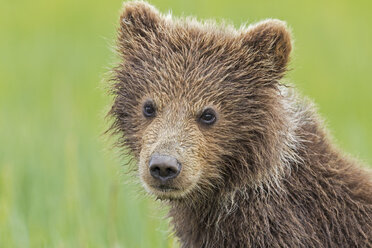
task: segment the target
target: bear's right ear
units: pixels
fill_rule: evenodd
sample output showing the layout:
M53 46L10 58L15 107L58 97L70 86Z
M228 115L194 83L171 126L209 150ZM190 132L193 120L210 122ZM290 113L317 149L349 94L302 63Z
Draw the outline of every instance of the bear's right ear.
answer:
M149 4L145 2L141 1L131 1L124 4L123 10L120 16L120 26L118 34L118 40L120 48L128 48L127 46L136 41L143 40L141 39L149 40L157 33L161 19L159 12L155 8Z

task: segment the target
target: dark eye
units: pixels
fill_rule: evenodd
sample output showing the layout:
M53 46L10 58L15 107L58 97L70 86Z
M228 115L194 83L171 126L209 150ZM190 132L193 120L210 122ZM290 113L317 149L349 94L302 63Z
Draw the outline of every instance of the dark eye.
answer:
M214 110L210 108L206 108L208 109L205 109L199 118L199 121L203 124L207 125L211 125L215 123L217 118L216 119L216 114Z
M154 105L152 101L148 101L144 104L143 109L143 115L148 118L154 117L156 113L156 111Z

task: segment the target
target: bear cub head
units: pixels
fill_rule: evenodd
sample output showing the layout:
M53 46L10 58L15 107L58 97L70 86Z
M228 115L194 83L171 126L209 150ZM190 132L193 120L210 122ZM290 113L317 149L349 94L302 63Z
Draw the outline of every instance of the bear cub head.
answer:
M108 115L113 116L112 132L120 135L119 144L134 157L138 164L138 174L146 190L161 199L182 200L205 196L244 185L256 186L271 180L281 171L278 161L282 160L288 126L285 117L280 80L285 73L291 49L290 33L283 21L269 19L239 30L227 25L218 25L211 21L199 22L192 18L177 18L161 14L149 4L135 1L126 3L120 17L120 26L118 30L117 51L121 60L113 71L113 81L111 91L114 97L114 103Z

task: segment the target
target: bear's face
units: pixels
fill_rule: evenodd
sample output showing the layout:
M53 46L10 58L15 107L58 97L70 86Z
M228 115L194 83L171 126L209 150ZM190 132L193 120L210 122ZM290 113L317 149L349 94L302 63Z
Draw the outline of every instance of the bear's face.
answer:
M218 166L220 164L219 157L213 154L222 154L223 137L217 135L225 130L223 117L217 101L210 101L202 95L200 100L196 99L192 96L188 95L182 96L174 95L170 92L153 91L148 93L141 105L143 110L140 112L143 123L143 131L141 134L141 149L139 152L139 175L146 189L161 198L177 198L182 197L195 188L200 186L205 183L212 181L212 177L217 177L213 180L219 179ZM147 117L148 112L154 113ZM154 109L150 110L149 106Z
M242 175L253 183L263 178L271 168L256 165L270 163L263 158L275 152L273 147L280 138L273 130L280 131L283 123L273 121L279 115L280 95L278 91L278 81L284 73L291 47L289 34L282 22L273 20L260 23L245 30L237 31L231 28L218 28L211 24L200 24L193 20L173 20L169 17L163 17L152 7L142 2L131 2L126 4L120 19L121 23L118 40L118 50L122 60L114 70L115 78L112 91L116 99L110 112L114 118L113 131L122 134L121 141L138 161L138 169L141 181L147 190L162 199L181 199L195 194L204 195L217 189L220 185L230 181L237 182Z

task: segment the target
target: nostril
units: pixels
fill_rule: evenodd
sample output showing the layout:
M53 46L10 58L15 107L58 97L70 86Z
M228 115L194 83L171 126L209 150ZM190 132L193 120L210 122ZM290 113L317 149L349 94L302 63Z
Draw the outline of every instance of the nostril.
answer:
M168 175L170 175L174 173L176 173L176 171L175 170L171 168L167 168L166 171Z
M160 168L157 166L152 166L154 167L150 167L151 174L161 175L160 174Z
M153 155L150 160L149 165L150 174L155 178L164 181L177 177L180 172L181 168L181 166L179 162L174 157L166 155Z

